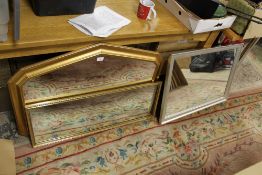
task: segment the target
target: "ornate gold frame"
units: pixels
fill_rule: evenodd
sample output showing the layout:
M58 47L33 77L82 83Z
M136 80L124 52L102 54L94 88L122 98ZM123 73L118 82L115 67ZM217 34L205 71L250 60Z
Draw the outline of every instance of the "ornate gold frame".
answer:
M154 86L156 87L156 91L155 91L153 100L151 104L150 113L146 114L138 115L134 118L130 119L128 117L125 121L117 123L103 127L94 127L91 131L79 133L71 133L71 135L67 135L66 137L61 137L57 139L42 140L44 141L38 143L36 143L33 129L32 124L30 117L29 112L30 109L48 106L50 106L58 103L33 104L27 105L25 110L28 123L28 127L30 132L30 136L33 147L37 147L52 144L58 142L64 141L89 135L94 133L99 132L110 129L137 122L145 120L150 120L157 121L156 114L157 105L162 83L160 82L156 82L154 83L142 83L144 84L130 86L117 89L113 89L82 95L76 96L78 97L68 99L68 101L62 101L65 102L86 99L93 97L96 97L104 95L108 95L114 93L123 92L147 87Z
M103 90L112 89L140 83L149 82L154 82L156 79L159 71L161 60L159 53L132 48L122 46L118 46L106 44L97 44L63 55L35 64L25 67L21 69L8 81L8 85L12 103L14 109L19 135L28 135L26 114L25 110L25 106L45 104L46 105L48 104L61 103L68 100L77 98L82 95L87 94L94 92L99 92ZM128 58L153 62L156 64L156 68L154 74L152 78L130 83L125 83L117 86L113 86L107 89L101 88L94 88L76 93L72 94L66 94L54 99L50 98L44 99L44 98L39 101L25 101L24 96L22 91L22 87L26 81L31 79L51 72L57 70L61 68L98 55L101 56L116 56L124 58Z

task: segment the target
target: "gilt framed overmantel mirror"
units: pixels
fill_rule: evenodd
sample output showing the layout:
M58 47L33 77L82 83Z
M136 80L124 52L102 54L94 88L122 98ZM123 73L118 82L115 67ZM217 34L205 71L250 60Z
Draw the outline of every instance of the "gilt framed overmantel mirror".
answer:
M193 113L209 107L226 101L235 71L243 47L242 43L237 45L227 46L205 49L179 52L173 54L169 57L167 65L163 96L161 105L160 116L160 123L164 124L189 115Z
M97 44L75 51L71 52L22 68L9 80L8 85L11 98L17 123L18 129L20 135L30 135L33 146L39 146L78 137L92 133L97 132L149 118L155 118L153 110L155 101L157 102L161 82L156 83L161 61L160 55L156 52L147 51L128 47L106 44Z

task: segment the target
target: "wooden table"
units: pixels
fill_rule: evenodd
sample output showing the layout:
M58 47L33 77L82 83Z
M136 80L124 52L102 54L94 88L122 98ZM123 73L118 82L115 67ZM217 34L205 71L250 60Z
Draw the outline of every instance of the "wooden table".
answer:
M210 39L211 33L198 34L194 35L160 4L156 1L156 9L158 16L156 19L149 22L141 20L136 17L136 13L138 4L138 0L97 0L97 6L105 5L122 15L130 19L132 22L127 26L118 31L108 38L101 38L88 36L82 33L68 23L68 19L75 17L75 15L65 16L57 16L41 17L35 16L27 0L21 0L21 36L19 41L15 43L12 36L12 21L10 21L9 32L9 41L0 44L0 59L42 54L74 50L93 43L106 42L124 45L131 44L165 41L188 40L192 40L206 42L209 46L214 37Z

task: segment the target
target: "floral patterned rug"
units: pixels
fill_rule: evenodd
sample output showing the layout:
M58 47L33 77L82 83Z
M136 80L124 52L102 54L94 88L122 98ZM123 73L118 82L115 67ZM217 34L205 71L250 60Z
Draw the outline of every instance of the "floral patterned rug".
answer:
M106 174L135 174L139 175L150 174L204 175L213 174L221 174L230 175L262 160L261 154L262 146L262 93L261 93L231 99L227 102L207 109L190 116L185 119L161 126L154 122L145 121L130 125L121 127L71 141L37 149L32 149L30 144L23 144L16 148L16 162L18 174L35 175L56 175L61 174L66 175L89 174L99 175Z

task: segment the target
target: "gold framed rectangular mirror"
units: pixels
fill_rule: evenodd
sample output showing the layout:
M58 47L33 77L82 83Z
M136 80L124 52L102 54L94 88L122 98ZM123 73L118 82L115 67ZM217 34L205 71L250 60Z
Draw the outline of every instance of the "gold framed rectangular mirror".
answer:
M229 90L231 85L237 63L239 59L242 48L242 43L237 45L227 46L213 48L179 52L172 54L169 58L166 73L166 80L165 80L163 96L160 113L160 123L164 124L188 115L206 108L223 102L227 99Z
M161 84L161 82L157 82L155 83L149 83L111 90L104 91L76 97L78 99L71 98L61 103L43 103L33 104L25 106L27 119L30 132L30 135L33 147L41 146L70 139L77 138L97 132L144 120L156 120L155 113L157 103Z

